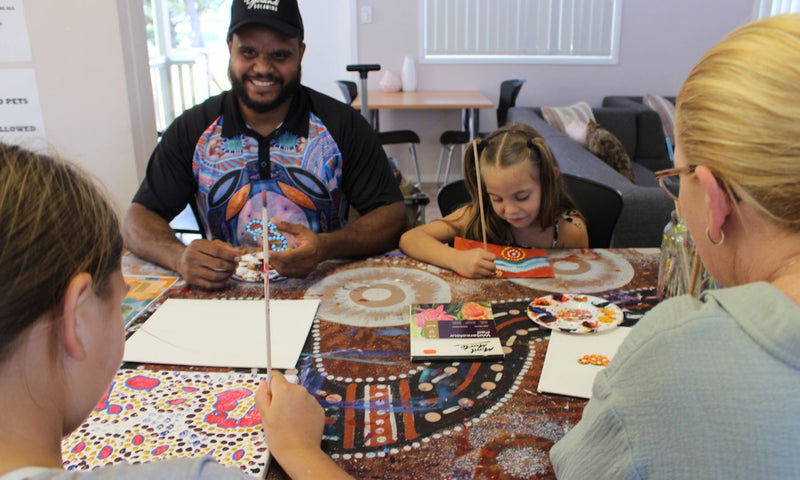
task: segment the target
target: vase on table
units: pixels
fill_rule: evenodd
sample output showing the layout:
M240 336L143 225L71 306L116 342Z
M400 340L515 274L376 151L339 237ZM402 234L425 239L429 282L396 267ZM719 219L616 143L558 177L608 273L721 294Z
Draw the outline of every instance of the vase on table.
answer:
M660 300L679 295L688 294L698 297L704 290L717 287L716 282L707 272L698 255L694 242L689 233L683 219L674 209L671 214L671 220L665 227L662 240L656 297Z
M412 92L416 90L417 86L417 82L416 65L414 57L406 55L403 60L401 72L402 88L403 91Z

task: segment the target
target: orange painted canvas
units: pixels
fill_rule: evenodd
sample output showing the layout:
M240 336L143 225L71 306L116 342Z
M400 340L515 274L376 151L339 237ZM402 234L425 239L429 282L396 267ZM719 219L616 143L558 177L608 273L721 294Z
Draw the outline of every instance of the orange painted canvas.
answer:
M517 247L504 246L487 243L487 250L496 255L495 264L497 268L496 278L547 278L554 277L554 273L547 259L545 250L539 249L529 249ZM459 250L470 250L476 248L483 248L483 242L457 237L454 240L454 247Z

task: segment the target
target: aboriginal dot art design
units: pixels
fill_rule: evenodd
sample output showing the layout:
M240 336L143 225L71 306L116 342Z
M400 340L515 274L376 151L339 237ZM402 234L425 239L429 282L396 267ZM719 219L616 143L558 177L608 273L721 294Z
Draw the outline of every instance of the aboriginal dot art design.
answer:
M341 191L342 155L332 136L318 117L310 113L308 137L300 137L286 130L270 140L269 147L260 144L257 139L243 135L233 138L222 137L224 118L220 118L206 129L198 140L192 165L194 176L198 183L197 204L212 237L226 240L234 245L246 247L257 246L260 237L253 234L260 226L262 192L267 191L268 217L301 225L317 232L325 232L339 228L344 223L349 206ZM262 178L262 170L259 165L259 156L269 149L269 178Z
M62 441L62 452L65 470L84 470L117 463L140 463L171 458L211 455L220 463L238 467L247 474L260 475L264 472L268 457L268 450L261 428L261 421L254 400L254 393L262 376L229 372L225 373L133 370L118 371L107 391L84 424Z
M321 354L320 344L322 340L317 327L312 330L314 371L306 376L304 383L319 399L326 411L328 421L325 433L326 447L334 458L350 458L355 448L368 457L381 457L415 449L435 438L455 434L477 424L503 406L519 387L521 378L530 367L537 343L546 334L530 322L526 316L524 302L493 305L495 319L505 355L505 361L489 362L433 362L402 364L391 361L392 355L385 357L385 361L360 365L344 351L333 354ZM401 355L408 357L407 346ZM404 315L408 323L408 309Z

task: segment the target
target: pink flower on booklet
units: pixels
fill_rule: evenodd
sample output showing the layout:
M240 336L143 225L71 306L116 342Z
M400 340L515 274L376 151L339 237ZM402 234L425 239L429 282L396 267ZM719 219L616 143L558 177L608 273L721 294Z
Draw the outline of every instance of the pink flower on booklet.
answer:
M436 309L430 308L426 309L418 307L415 307L418 313L414 315L416 325L421 328L424 327L427 321L450 321L456 318L452 315L448 314L444 309L445 305L438 305Z
M488 251L496 255L494 262L497 268L496 278L549 278L555 276L547 258L545 250L506 246L487 243L486 247ZM454 247L459 250L469 250L477 248L484 248L483 242L457 237L454 240Z

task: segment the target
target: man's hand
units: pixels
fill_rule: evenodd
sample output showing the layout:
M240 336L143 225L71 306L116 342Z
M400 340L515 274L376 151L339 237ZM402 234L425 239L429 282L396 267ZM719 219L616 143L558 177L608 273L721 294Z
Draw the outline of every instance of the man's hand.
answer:
M213 289L224 287L229 279L235 272L241 257L241 253L236 247L219 240L210 241L205 239L199 239L194 241L184 249L177 262L177 271L188 284Z
M324 244L320 235L301 225L287 222L273 220L277 228L292 238L295 248L281 252L270 251L269 256L270 267L275 269L282 276L298 278L304 278L316 268L325 258Z
M496 267L494 263L495 255L481 248L462 251L457 250L454 259L454 271L463 276L469 278L481 278L490 277L494 275L496 271Z

